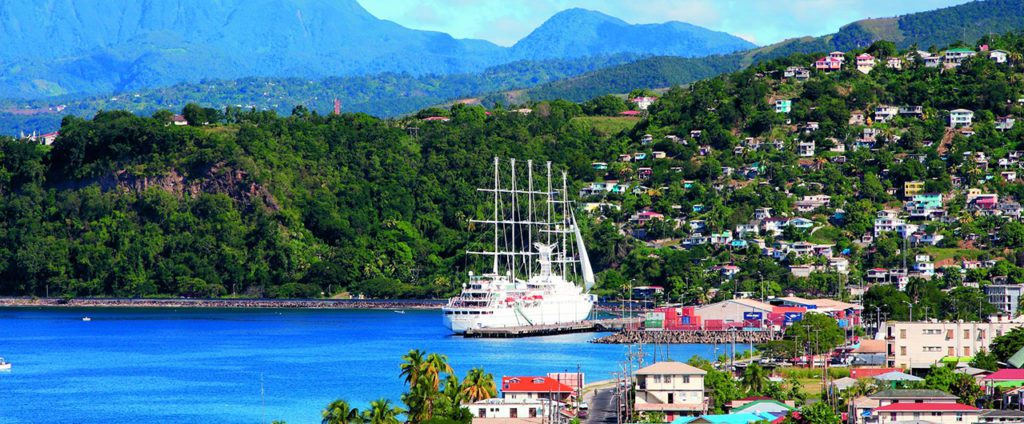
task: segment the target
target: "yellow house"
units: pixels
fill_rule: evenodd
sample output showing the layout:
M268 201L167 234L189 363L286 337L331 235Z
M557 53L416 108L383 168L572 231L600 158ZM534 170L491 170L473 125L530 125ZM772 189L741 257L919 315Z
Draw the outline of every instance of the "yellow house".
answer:
M705 371L684 363L673 361L664 361L635 371L637 387L635 398L635 411L640 412L664 412L666 422L672 422L676 417L700 415L706 413L707 408L704 393L704 381Z
M904 196L909 198L910 197L920 194L924 191L924 181L908 181L904 183Z

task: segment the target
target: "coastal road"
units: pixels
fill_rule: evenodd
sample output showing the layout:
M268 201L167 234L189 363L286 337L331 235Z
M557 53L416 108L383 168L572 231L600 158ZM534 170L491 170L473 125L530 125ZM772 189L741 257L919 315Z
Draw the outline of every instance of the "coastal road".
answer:
M617 403L613 387L601 389L596 390L594 394L589 400L589 416L586 421L587 424L613 424L617 423L616 410Z

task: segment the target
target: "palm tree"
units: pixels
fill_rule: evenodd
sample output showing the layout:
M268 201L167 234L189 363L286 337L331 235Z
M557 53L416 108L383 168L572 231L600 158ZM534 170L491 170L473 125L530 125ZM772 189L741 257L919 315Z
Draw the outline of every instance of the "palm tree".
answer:
M422 371L427 380L435 391L439 390L442 373L447 374L451 374L454 372L448 363L447 355L433 353L428 355L427 359L423 364Z
M401 408L393 405L390 400L383 398L370 402L370 408L363 412L363 422L370 424L399 424L398 416L404 412Z
M419 376L424 366L424 352L418 349L414 349L402 357L401 372L400 376L404 377L406 383L412 386L412 383L419 380Z
M434 403L438 394L429 383L428 376L421 374L418 381L410 385L409 391L402 395L401 399L407 408L407 417L409 422L414 423L419 423L430 419L433 415Z
M747 391L749 395L760 395L767 384L768 378L764 369L755 363L751 363L744 371L741 382L741 386Z
M467 374L461 385L461 390L465 398L469 402L474 402L495 397L497 393L496 389L496 385L492 374L486 372L481 368L473 368Z
M357 424L361 422L358 410L351 407L349 403L343 400L339 399L330 403L322 412L322 424Z

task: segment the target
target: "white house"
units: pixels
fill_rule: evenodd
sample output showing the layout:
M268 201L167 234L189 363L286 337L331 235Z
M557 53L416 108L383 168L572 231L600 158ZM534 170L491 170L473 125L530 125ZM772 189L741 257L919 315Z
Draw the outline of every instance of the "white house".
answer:
M973 111L965 109L955 109L950 111L950 127L965 126L971 126L973 119Z
M635 372L636 378L635 408L636 412L660 412L664 414L666 422L672 422L676 417L700 415L707 412L707 403L704 393L704 381L705 371L684 363L672 361L664 361L640 369Z

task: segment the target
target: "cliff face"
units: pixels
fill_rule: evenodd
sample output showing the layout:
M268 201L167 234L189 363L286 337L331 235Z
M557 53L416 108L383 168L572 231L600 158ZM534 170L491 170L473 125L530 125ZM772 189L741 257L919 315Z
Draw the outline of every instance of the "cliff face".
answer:
M207 168L196 176L187 178L174 169L158 176L139 176L123 169L107 175L96 181L103 191L122 190L138 193L151 189L158 189L179 196L195 197L202 193L224 194L247 206L261 204L273 211L281 210L276 198L262 185L252 180L246 171L231 168L220 162Z

